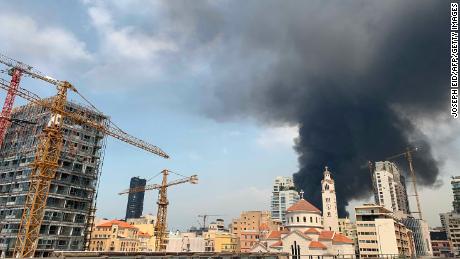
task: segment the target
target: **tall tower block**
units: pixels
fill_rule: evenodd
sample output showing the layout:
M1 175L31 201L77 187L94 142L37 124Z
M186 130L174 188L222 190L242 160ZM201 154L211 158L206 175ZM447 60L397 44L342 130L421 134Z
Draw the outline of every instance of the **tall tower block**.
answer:
M324 226L324 230L329 230L338 232L339 230L337 204L334 180L331 177L331 173L326 165L322 182L321 180L322 190L322 197Z

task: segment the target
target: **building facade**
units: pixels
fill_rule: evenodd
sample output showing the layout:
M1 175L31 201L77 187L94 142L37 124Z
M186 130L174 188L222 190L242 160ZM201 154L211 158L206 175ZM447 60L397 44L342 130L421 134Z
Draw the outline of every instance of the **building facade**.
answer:
M338 222L339 226L339 228L338 232L344 234L344 235L352 240L354 244L356 250L356 254L358 254L358 252L357 247L358 249L357 229L356 224L353 222L348 218L339 218Z
M323 215L324 227L326 230L338 232L339 231L338 218L337 204L335 187L335 183L331 176L331 172L328 171L327 165L323 174L323 180L321 181L322 189L322 193Z
M64 142L55 179L52 180L37 247L35 256L46 256L56 250L83 250L88 243L94 218L94 205L101 165L104 145L104 135L96 130L86 126L76 124L64 118L63 133ZM27 192L29 187L30 164L34 160L35 150L41 133L50 120L51 114L48 110L33 104L29 104L14 109L12 116L18 119L29 121L35 124L12 124L6 134L4 142L0 150L0 249L7 257L12 254ZM103 123L107 118L103 115L74 103L67 103L66 110L78 113L93 120Z
M433 256L436 257L443 257L447 258L449 257L453 257L454 255L452 251L452 244L450 240L448 239L447 232L442 229L434 229L430 231L430 233L431 243L433 251Z
M295 189L294 183L292 177L287 177L279 176L275 178L273 186L271 198L271 218L274 220L280 220L283 224L287 222L285 218L286 209L291 206L295 203L300 199L299 193Z
M426 256L433 256L433 251L431 245L431 241L430 236L429 227L426 221L412 217L413 216L408 216L401 219L405 226L411 230L413 234L413 236L415 247L416 255L417 257Z
M454 213L455 212L451 212L449 213L444 213L440 214L442 226L443 230L445 230L447 234L447 236L452 245L452 251L456 256L460 254L460 214Z
M384 256L391 258L395 258L399 256L415 256L415 248L411 230L408 228L398 220L394 218L391 211L381 205L369 204L365 204L355 208L357 234L360 257L365 258Z
M280 224L272 220L270 216L270 212L266 211L246 211L241 213L240 217L236 219L233 219L231 226L231 233L235 234L239 239L241 252L246 252L250 250L260 239L261 235L263 234L267 227L271 230L275 230L279 229Z
M133 218L127 219L127 223L135 227L139 230L139 235L140 243L139 251L155 251L155 235L154 228L156 220L156 217L150 214L142 216L139 218Z
M139 230L135 227L123 221L115 220L111 220L95 226L91 236L91 240L90 244L89 251L102 251L125 252L138 252L141 245L139 237Z
M459 214L460 212L460 176L455 176L454 178L453 176L451 182L453 194L453 206L454 212Z
M385 208L394 212L401 211L406 214L409 214L409 206L407 192L405 182L405 178L401 174L398 168L395 163L388 161L381 162L375 162L375 170L373 175L374 179L376 194L375 192L376 203L385 207Z
M142 214L143 211L144 199L145 192L134 192L128 194L128 199L125 219L136 218L140 218ZM130 189L133 188L140 188L145 187L146 183L146 179L142 179L138 177L132 177L130 181Z

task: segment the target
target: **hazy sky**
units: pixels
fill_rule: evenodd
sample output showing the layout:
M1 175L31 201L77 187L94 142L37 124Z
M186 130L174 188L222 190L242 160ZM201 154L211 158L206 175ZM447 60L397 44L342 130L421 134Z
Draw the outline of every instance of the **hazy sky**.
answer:
M124 130L161 148L172 157L166 160L112 139L108 140L99 192L97 217L124 218L127 197L116 195L119 191L128 187L130 176L149 178L166 168L184 175L199 174L199 185L186 184L171 188L168 193L170 202L168 218L170 229L183 229L197 224L197 214L222 214L227 222L244 210L269 210L270 190L275 176L292 174L298 171L297 155L293 148L299 126L289 122L263 122L250 114L240 113L221 116L228 108L219 106L220 99L214 93L225 94L232 97L238 85L247 83L248 75L236 73L241 66L250 67L255 71L248 76L257 78L269 63L260 62L259 56L266 61L276 59L277 53L261 50L238 63L231 56L245 54L235 50L247 35L240 33L242 19L252 19L247 12L239 12L230 1L138 1L4 1L0 3L0 52L31 65L56 78L70 81L90 100ZM460 144L458 121L454 123L449 118L441 117L436 122L423 120L416 122L432 144L434 156L440 160L441 175L434 189L422 188L422 208L431 225L440 225L438 213L451 210L452 199L449 177L458 174L458 155ZM47 97L54 92L54 87L25 78L20 85ZM144 213L156 213L156 192L146 193ZM326 7L324 17L333 17L338 8L332 5ZM235 85L219 85L217 78L231 78ZM241 110L251 105L251 98L241 100ZM234 25L225 27L230 34L220 33L221 23ZM323 19L313 26L319 26L332 20ZM381 7L391 11L395 6L388 4ZM269 28L283 25L267 22ZM259 36L270 41L275 40L264 34ZM206 19L196 20L200 15L207 15ZM317 1L311 1L313 7L321 4ZM275 15L261 12L253 15ZM288 24L291 20L280 20ZM158 177L151 182L161 181ZM317 173L323 174L320 167Z

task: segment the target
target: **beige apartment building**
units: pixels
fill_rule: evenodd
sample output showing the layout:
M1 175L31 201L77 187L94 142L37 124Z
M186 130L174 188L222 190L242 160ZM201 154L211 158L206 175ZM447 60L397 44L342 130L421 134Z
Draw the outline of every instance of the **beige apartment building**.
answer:
M111 220L102 223L98 225L96 225L91 235L91 240L89 250L92 251L114 251L135 252L139 250L140 242L138 234L139 230L135 227L123 221L115 220Z
M140 243L139 250L137 251L142 251L148 252L155 251L155 242L154 229L156 218L155 216L148 214L150 215L145 215L139 218L131 218L127 219L127 223L135 227L139 230L139 239Z
M235 234L238 239L239 239L241 252L247 252L261 239L261 235L268 233L267 228L271 231L272 230L279 230L280 226L281 226L280 222L273 221L270 216L270 211L246 211L242 212L239 218L233 220L231 226L231 233Z
M357 240L358 238L359 253L362 258L381 256L394 257L402 255L407 256L413 256L415 252L414 242L411 230L407 228L398 220L394 218L391 211L382 206L373 204L365 204L355 208L356 216Z

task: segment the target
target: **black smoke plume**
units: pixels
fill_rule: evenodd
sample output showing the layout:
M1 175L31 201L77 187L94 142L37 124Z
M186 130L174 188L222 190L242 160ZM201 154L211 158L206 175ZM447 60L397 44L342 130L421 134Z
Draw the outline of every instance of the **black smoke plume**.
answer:
M297 188L305 190L305 197L320 207L320 183L324 166L328 165L336 182L340 216L345 214L345 207L350 200L369 196L371 189L367 160L380 161L391 155L404 151L407 146L419 146L423 149L415 155L415 166L420 184L429 186L436 182L439 171L426 137L417 126L416 121L428 120L449 112L449 28L450 9L448 1L250 1L194 2L190 5L170 3L169 15L185 28L186 35L193 39L187 46L196 46L198 52L208 65L211 72L206 111L210 116L224 121L238 117L254 117L264 123L272 125L298 125L300 130L294 149L298 152L299 171L294 175ZM207 48L198 48L206 43Z

